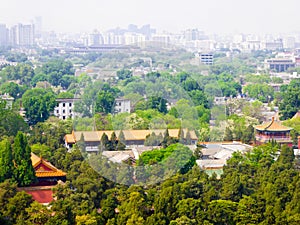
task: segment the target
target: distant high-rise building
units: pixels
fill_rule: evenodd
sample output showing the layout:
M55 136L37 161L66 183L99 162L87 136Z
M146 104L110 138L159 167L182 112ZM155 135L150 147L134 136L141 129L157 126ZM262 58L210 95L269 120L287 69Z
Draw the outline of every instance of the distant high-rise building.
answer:
M184 33L184 37L186 41L190 41L199 40L199 33L198 29L187 29L189 30L185 30Z
M5 24L0 24L0 46L7 46L9 43L9 31Z
M142 26L140 29L140 33L146 36L147 39L149 39L152 35L153 34L157 33L156 32L156 30L151 28L150 24L149 24Z
M33 46L35 42L34 41L34 26L35 25L31 24L26 25L20 24L17 25L12 27L10 31L10 41L13 46L19 46L26 47Z
M42 36L42 17L40 16L36 17L35 18L34 23L35 33L35 37L37 38L41 38Z
M93 33L89 34L88 39L88 45L91 46L98 46L103 44L104 42L102 35L101 35L96 29Z
M294 49L295 47L296 40L295 37L287 37L283 39L283 45L284 49Z

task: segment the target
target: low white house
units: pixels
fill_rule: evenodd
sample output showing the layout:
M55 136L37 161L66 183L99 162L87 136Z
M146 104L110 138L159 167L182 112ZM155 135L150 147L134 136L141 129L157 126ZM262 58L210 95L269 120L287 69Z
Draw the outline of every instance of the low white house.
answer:
M130 113L131 111L131 103L129 99L118 98L116 99L115 100L115 104L114 111L117 115L117 113L122 113L126 112Z
M79 100L81 100L78 98L58 98L57 100L56 98L57 105L54 109L54 115L60 119L65 120L69 118L71 118L73 119L75 115L74 112L74 103Z

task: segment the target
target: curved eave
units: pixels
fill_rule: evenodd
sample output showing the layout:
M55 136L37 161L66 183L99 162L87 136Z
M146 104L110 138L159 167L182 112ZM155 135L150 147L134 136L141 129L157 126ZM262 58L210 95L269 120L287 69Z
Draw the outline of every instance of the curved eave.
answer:
M276 129L278 130L274 129L270 129L258 128L256 127L255 129L259 131L266 131L277 132L281 132L290 131L294 128L279 129L281 130Z
M39 177L37 178L42 177L62 177L66 176L66 173L62 172L36 172L36 177Z

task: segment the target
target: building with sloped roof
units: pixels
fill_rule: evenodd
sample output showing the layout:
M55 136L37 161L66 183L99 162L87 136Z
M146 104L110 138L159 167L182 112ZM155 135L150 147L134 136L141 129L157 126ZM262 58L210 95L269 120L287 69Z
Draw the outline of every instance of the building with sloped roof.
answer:
M120 136L121 130L106 130L104 131L74 131L70 134L65 135L65 146L68 148L72 148L73 145L80 140L82 136L84 140L87 152L98 152L98 147L101 143L101 139L104 133L110 138L113 132L115 132L117 138ZM157 135L164 135L166 129L156 129L154 130L122 130L124 137L126 146L143 146L146 138L149 135L153 132ZM187 131L190 134L191 144L196 144L198 140L196 133L192 130L183 129L184 136L187 137ZM178 137L179 133L179 129L168 129L169 135L171 137Z
M42 156L38 156L33 153L31 153L31 158L33 167L35 171L35 175L36 175L38 182L33 186L53 185L55 185L59 182L57 181L61 181L65 182L66 180L66 173L61 170L58 169L53 165L49 162L42 158Z
M57 186L56 185L60 184L64 184L66 180L66 173L61 170L58 169L53 165L52 164L41 157L38 156L33 153L31 153L31 158L32 164L34 168L36 177L37 177L37 182L33 184L28 187L21 187L17 189L20 191L25 191L26 193L31 195L34 200L42 204L48 205L50 202L54 201L53 192L53 188Z
M280 144L286 144L291 147L293 142L290 135L290 131L294 128L287 127L281 124L280 121L276 121L272 116L272 120L268 122L266 122L260 125L255 126L256 132L255 138L256 140L256 144L258 145L262 144L267 143L273 140Z

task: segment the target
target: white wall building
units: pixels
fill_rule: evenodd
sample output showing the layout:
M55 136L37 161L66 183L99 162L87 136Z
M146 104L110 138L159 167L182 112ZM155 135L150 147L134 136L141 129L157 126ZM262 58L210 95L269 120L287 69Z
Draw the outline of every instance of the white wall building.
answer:
M114 109L115 113L122 113L126 112L130 113L131 111L131 103L129 99L125 99L119 98L115 100L115 105Z
M65 119L72 118L72 120L75 116L74 109L74 103L81 99L75 98L64 98L60 99L56 99L57 103L57 105L54 109L54 115L60 119L65 120Z

